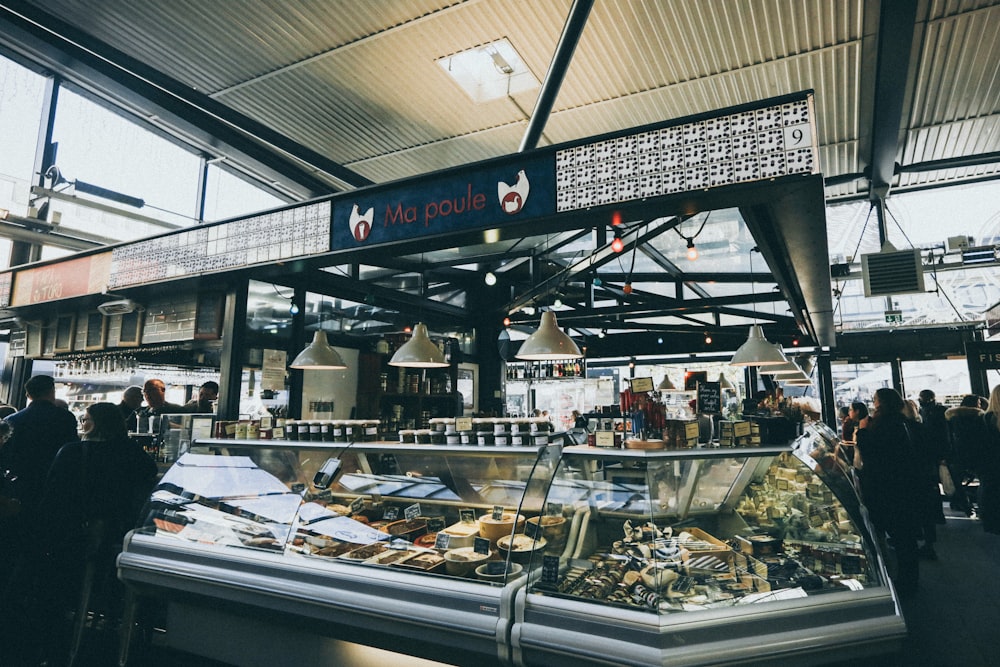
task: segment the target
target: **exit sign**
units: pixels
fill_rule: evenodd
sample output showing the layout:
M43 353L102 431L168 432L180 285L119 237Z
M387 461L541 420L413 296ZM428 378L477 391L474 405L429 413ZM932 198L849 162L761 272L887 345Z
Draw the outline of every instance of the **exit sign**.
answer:
M885 319L886 323L893 324L899 324L903 322L903 316L901 310L887 310L884 314Z

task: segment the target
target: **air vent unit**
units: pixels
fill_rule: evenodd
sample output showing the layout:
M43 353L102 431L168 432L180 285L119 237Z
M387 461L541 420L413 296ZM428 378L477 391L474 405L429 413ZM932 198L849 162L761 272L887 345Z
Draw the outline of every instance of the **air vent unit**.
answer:
M121 314L127 314L141 308L137 303L129 299L122 299L120 300L110 301L98 305L97 308L100 313L106 316L111 316Z
M921 254L919 249L898 251L886 242L881 252L863 255L862 262L865 296L870 297L921 292L925 292Z

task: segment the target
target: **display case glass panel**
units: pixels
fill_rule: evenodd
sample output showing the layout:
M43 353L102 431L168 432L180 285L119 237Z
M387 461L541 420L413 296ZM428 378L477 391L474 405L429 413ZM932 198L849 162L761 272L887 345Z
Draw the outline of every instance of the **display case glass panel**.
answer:
M665 451L602 450L584 447L566 447L545 500L560 505L564 517L580 525L574 549L568 554L534 553L530 567L542 573L529 583L529 594L566 598L662 614L699 611L884 586L884 574L857 509L857 498L850 484L834 490L823 479L849 480L842 470L827 469L811 456L823 438L819 432L810 432L791 447Z
M287 557L405 569L426 574L465 578L500 585L524 573L534 540L524 537L526 525L531 532L543 511L542 499L559 459L560 446L522 447L468 447L374 443L246 441L204 439L179 457L154 490L149 515L142 532L167 539L234 548L275 552Z

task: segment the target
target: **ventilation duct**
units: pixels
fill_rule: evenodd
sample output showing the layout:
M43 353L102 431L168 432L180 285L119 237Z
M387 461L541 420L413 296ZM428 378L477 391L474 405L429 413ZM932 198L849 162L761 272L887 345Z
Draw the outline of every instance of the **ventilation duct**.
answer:
M921 292L925 292L921 251L917 249L898 251L887 241L879 253L866 254L861 257L865 296L870 297Z

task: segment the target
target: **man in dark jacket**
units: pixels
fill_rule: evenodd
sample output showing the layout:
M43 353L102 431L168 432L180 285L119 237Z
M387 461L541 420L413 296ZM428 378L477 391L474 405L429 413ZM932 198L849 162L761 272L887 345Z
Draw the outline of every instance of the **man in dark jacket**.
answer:
M6 421L12 426L13 434L0 453L0 463L16 477L13 486L22 507L22 515L31 513L37 504L49 469L60 447L68 442L77 440L77 420L69 411L55 404L55 385L52 376L39 375L29 378L24 387L30 402L27 407L8 417Z
M979 465L987 435L983 417L984 411L979 408L980 401L978 396L970 394L963 397L960 405L946 410L945 414L951 438L951 448L948 460L949 468L956 488L951 507L957 511L963 511L970 517L974 510L974 494L969 487L969 483L977 477Z

